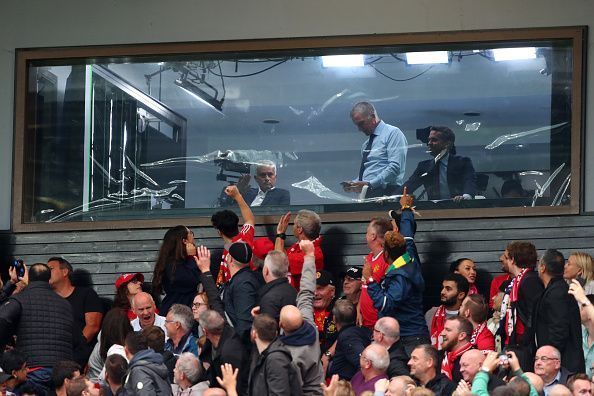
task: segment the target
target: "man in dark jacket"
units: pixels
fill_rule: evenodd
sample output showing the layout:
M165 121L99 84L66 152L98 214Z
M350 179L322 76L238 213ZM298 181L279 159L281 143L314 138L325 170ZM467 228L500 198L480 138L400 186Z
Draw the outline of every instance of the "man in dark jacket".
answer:
M385 275L379 283L372 278L368 278L368 293L377 309L379 318L387 316L396 318L400 326L400 339L408 356L417 345L430 343L429 334L423 311L423 295L425 285L421 270L421 264L413 238L415 234L416 226L412 210L413 198L408 195L406 187L400 201L403 208L399 226L394 219L393 226L406 240L406 254L411 260L406 265L395 267L391 261ZM394 212L390 211L392 218Z
M289 284L287 277L289 265L287 257L284 252L273 250L268 253L265 259L262 274L266 284L259 289L259 305L261 314L269 314L278 321L281 309L286 305L295 305L297 292L294 287Z
M412 352L409 363L411 375L415 378L418 384L433 391L436 395L447 396L451 395L456 390L456 385L443 374L439 370L439 359L437 350L429 344L423 344L416 347Z
M315 325L313 303L316 286L316 278L314 248L313 242L307 240L303 240L298 243L304 255L304 262L300 284L300 288L297 298L297 306L289 305L282 308L279 325L285 334L279 338L291 353L293 361L300 370L303 386L303 395L322 395L322 390L319 384L323 382L323 372L320 360L320 349L318 332Z
M240 338L228 324L226 324L222 315L216 311L212 310L208 310L201 313L199 318L199 322L207 339L201 351L200 357L200 361L209 367L205 370L203 379L209 381L211 387L218 387L220 386L216 379L218 377L222 378L221 365L228 363L239 370L237 389L239 395L247 395L248 365L248 354Z
M276 321L270 316L266 314L260 314L254 318L253 326L251 332L251 336L257 348L257 353L252 354L252 361L250 366L248 390L250 396L272 395L281 396L287 396L302 395L302 385L299 371L292 363L291 353L277 337L278 334Z
M125 350L129 363L128 372L124 386L126 394L141 396L172 395L172 389L168 379L168 368L163 364L163 356L148 348L147 340L142 333L132 332L127 335L125 342Z
M419 162L414 172L404 184L412 195L419 186L424 185L428 200L451 199L458 201L464 199L472 199L476 193L476 178L475 171L470 158L455 155L455 134L450 128L443 126L430 127L427 145L432 159Z
M373 340L374 342L383 346L388 350L390 361L389 366L387 370L387 374L389 378L401 375L409 375L408 361L408 357L400 340L400 328L397 320L390 317L382 317L375 323L373 331Z
M371 343L371 333L368 328L355 326L356 316L356 310L353 304L347 300L337 300L333 309L333 312L338 332L335 351L333 358L329 365L326 376L330 377L335 374L339 375L341 379L349 380L359 371L360 367L359 357L362 352Z
M565 259L559 251L550 248L543 255L538 267L538 275L546 288L537 302L533 317L533 327L537 348L546 345L554 346L561 354L561 365L570 371L580 373L585 371L584 355L582 348L582 335L579 309L572 296L568 294L568 286L563 277Z
M73 331L74 325L71 307L69 303L54 292L49 285L51 270L44 264L34 264L30 269L28 275L28 286L21 292L9 298L0 308L0 350L4 350L5 344L14 333L17 337L17 348L28 357L28 365L37 369L29 371L28 380L40 388L47 389L51 386L51 380L52 368L56 362L63 360L72 360L74 344L82 341Z
M231 279L225 284L222 295L225 311L233 326L235 331L246 344L249 345L248 335L250 330L253 318L250 311L257 305L258 291L260 284L255 274L249 267L252 256L252 250L248 243L236 242L231 244L228 250L231 257L230 270Z

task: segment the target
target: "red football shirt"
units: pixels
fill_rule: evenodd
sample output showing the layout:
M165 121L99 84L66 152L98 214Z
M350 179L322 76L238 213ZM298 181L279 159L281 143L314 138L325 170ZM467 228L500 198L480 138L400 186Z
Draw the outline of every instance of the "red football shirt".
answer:
M300 281L304 259L304 255L300 248L298 241L290 247L286 252L289 264L290 282L295 289L299 290ZM324 269L324 260L323 253L321 249L321 236L312 241L314 248L315 266L317 271Z
M373 328L373 327L378 319L378 311L374 308L373 302L368 293L366 284L363 284L359 304L364 327ZM370 252L366 257L366 261L370 263L374 281L379 283L384 274L389 264L384 260L383 250L374 257ZM363 282L367 282L366 278Z
M219 272L217 278L217 285L223 284L230 280L231 276L230 275L229 266L231 262L231 257L226 249L223 249L222 257ZM243 242L249 245L253 249L254 238L255 232L254 226L250 224L244 224L240 231L236 236L232 238L232 243L239 242ZM251 267L251 261L250 264Z

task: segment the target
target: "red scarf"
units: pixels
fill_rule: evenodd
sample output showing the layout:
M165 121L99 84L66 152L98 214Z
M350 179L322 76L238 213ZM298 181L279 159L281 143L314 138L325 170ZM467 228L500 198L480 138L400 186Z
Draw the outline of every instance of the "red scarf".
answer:
M441 372L449 378L449 380L452 380L452 372L454 368L454 365L457 359L468 350L472 349L473 345L471 343L467 343L464 347L456 351L446 352L442 361Z
M440 305L436 311L433 317L431 325L431 342L432 346L440 351L442 342L440 335L443 330L445 324L446 316L446 310L444 305Z
M525 328L521 320L517 321L516 303L519 298L519 288L525 274L531 270L528 268L524 268L517 276L513 278L506 290L503 303L502 304L502 312L505 316L505 322L506 346L509 342L514 330L520 335L524 333Z
M474 346L478 345L477 344L478 337L484 329L486 325L486 322L483 322L483 323L476 327L473 331L470 342Z
M478 290L475 284L474 283L469 285L469 290L468 295L478 294Z

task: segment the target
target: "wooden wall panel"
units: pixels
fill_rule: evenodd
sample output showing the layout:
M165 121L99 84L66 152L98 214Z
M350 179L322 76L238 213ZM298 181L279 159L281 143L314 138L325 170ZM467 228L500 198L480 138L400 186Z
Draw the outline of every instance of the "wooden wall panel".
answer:
M479 288L486 290L492 275L499 272L499 256L509 242L515 240L532 240L540 253L548 248L557 248L567 255L571 252L579 250L594 254L594 216L558 216L553 217L453 220L424 220L419 218L416 240L423 264L423 270L427 284L426 298L427 304L435 303L438 297L441 277L446 273L450 262L459 257L470 257L476 261L479 269ZM72 262L77 273L82 275L81 279L91 282L100 295L110 298L114 293L114 282L119 274L127 272L142 272L149 281L152 276L152 271L161 240L166 229L142 229L138 230L54 232L46 233L0 234L3 262L10 256L22 258L28 263L45 262L50 256L62 256ZM364 238L366 223L332 223L323 225L324 240L323 247L327 260L327 266L336 273L351 265L362 265L364 255L368 252ZM193 228L198 242L216 250L213 255L217 260L222 244L212 227ZM273 236L275 226L256 226L256 236Z

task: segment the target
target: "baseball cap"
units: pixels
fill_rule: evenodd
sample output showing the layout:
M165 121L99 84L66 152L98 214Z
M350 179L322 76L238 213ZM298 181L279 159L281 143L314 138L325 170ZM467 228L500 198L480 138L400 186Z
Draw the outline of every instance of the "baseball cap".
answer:
M118 277L115 283L116 289L118 289L125 284L131 281L135 278L139 278L140 282L144 282L144 275L141 273L127 273Z
M274 244L269 238L265 237L261 237L254 240L253 247L253 255L260 259L264 259L269 252L274 249Z
M362 269L357 267L349 267L346 272L344 276L349 277L353 279L358 279L359 281L362 277L363 273L362 274Z
M334 277L329 271L323 270L316 272L316 284L319 286L325 286L330 285L335 286Z
M0 384L4 383L5 382L11 378L13 376L5 372L0 372Z
M247 264L251 262L252 256L252 251L251 247L247 244L243 242L236 242L231 244L228 251L232 258L238 262L243 264Z

